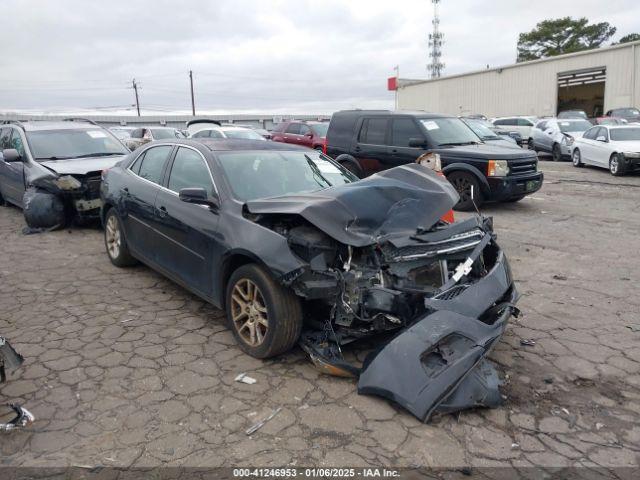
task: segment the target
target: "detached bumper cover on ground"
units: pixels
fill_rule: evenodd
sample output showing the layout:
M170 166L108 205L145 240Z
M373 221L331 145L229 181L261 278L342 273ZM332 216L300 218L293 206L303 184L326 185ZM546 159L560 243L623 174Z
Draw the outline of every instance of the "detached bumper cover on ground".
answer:
M425 422L434 412L447 413L474 407L494 407L501 404L502 398L498 388L500 383L497 373L493 367L485 358L505 330L509 317L518 311L514 305L519 295L513 286L506 258L501 254L500 258L493 269L486 277L451 300L427 300L428 305L442 309L426 315L393 339L379 351L370 355L366 360L358 382L359 393L380 395L396 402Z

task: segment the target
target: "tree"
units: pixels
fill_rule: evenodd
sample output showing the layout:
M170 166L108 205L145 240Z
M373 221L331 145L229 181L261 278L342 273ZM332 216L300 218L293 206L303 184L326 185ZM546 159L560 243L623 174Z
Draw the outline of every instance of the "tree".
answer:
M620 38L619 43L618 41L619 44L631 42L640 40L640 33L632 33L624 36Z
M519 35L517 61L520 62L591 49L599 47L616 32L616 28L611 26L608 22L589 24L588 18L573 19L569 17L540 21L533 30Z

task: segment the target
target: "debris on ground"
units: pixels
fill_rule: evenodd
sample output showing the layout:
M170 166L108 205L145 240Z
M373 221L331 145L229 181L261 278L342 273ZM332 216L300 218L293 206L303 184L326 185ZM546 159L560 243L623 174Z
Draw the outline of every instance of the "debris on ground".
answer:
M242 373L235 377L235 381L251 385L256 383L258 381L257 380L249 376L244 373Z
M552 278L556 280L566 281L567 279L567 277L563 275L555 274L554 274Z
M543 378L544 383L548 384L552 384L554 380L554 379L552 375L548 375Z
M525 346L535 346L536 344L536 342L532 339L521 339L520 341L520 345Z
M8 406L12 409L16 416L12 419L6 423L0 423L0 432L8 432L25 427L29 425L34 422L35 418L33 414L26 409L17 404L9 404Z
M631 325L626 325L626 328L628 328L633 332L640 332L640 324L629 324Z
M253 425L245 431L246 435L251 435L261 428L269 421L275 417L282 409L282 407L279 407L272 411L272 412L269 416Z

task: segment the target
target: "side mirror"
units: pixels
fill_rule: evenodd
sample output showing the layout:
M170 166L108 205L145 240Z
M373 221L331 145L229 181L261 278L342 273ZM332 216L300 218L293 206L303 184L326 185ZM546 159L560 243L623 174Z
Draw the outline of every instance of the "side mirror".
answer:
M596 141L605 142L607 141L605 136L598 136L596 139Z
M415 138L413 137L409 139L409 147L416 148L422 148L426 147L426 142L424 139L420 138Z
M18 162L22 161L22 157L16 149L4 149L2 152L4 159L5 162Z
M180 200L189 203L204 205L208 206L212 208L217 208L219 205L217 198L209 196L209 195L205 189L201 187L192 187L188 188L184 188L179 191L179 196Z

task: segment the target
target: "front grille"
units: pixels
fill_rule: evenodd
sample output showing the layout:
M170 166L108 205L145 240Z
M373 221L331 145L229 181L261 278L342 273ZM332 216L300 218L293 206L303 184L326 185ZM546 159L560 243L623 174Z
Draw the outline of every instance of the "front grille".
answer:
M509 162L510 172L515 175L530 173L535 173L537 170L537 159L528 159L523 161L513 161Z
M96 199L100 197L101 175L96 176L91 176L86 178L85 183L87 188L86 193L86 199Z
M441 300L451 300L459 295L467 289L468 285L457 285L433 297L434 299Z
M472 249L480 242L484 234L480 229L476 229L456 235L454 235L447 239L439 241L393 249L387 249L384 251L386 259L396 262L409 261L424 258L434 257L444 254L449 254Z

